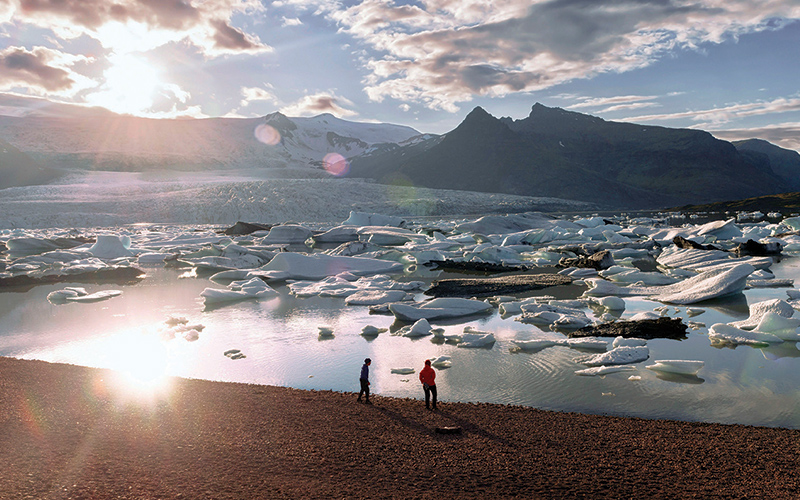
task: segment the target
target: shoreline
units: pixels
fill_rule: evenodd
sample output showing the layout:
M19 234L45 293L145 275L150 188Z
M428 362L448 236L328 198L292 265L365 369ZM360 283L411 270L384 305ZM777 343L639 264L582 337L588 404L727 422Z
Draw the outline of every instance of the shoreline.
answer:
M419 400L375 396L373 405L357 404L353 392L311 391L271 386L172 378L170 389L147 398L128 395L112 382L116 371L0 357L0 488L3 498L621 498L791 498L800 496L796 467L800 456L800 430L568 413L497 404L440 402L440 410L430 413ZM436 428L459 427L461 434L438 434Z

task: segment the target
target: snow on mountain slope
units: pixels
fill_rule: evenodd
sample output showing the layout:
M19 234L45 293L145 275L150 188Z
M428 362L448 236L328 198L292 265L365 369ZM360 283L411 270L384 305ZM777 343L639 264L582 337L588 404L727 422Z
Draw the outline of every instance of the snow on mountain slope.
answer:
M288 167L321 168L326 154L337 153L345 158L350 158L378 144L401 142L420 134L413 128L388 124L351 122L326 114L310 118L288 118L278 113L255 119L226 118L157 120L103 113L86 113L57 116L36 114L24 116L0 116L0 137L44 165L51 167L125 171L160 170L212 170L242 168L283 168Z

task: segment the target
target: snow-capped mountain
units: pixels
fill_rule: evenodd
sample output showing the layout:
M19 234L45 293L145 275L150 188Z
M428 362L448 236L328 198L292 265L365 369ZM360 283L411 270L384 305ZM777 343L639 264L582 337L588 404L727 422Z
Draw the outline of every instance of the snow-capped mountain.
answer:
M63 112L56 108L39 110L20 116L0 115L0 137L45 167L132 171L169 169L190 170L213 170L263 168L283 168L320 169L327 154L335 153L347 159L373 149L403 142L421 134L410 127L388 124L351 122L326 114L310 118L289 118L277 112L262 118L163 119L159 120L118 115L102 110L83 109L79 112Z

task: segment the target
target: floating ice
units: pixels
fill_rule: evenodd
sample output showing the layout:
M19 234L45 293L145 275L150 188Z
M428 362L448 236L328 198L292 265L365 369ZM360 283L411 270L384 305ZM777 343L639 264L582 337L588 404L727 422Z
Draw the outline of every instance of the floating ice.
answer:
M611 311L622 311L625 309L626 305L624 300L618 297L612 296L607 297L595 298L590 299L590 303L597 305Z
M393 272L402 269L402 264L395 262L362 257L333 256L322 254L305 255L292 252L280 252L269 263L261 267L265 274L275 279L284 279L318 280L329 276L333 276L346 271L358 275L368 275Z
M119 290L103 290L91 294L83 295L79 295L66 297L66 301L71 302L76 302L87 303L103 301L120 295L123 293Z
M54 304L62 304L66 303L68 298L83 296L89 295L85 288L79 287L67 287L63 289L51 292L47 296L48 301Z
M464 348L480 348L492 346L496 340L493 333L478 331L471 327L464 327L464 332L461 336L461 342L457 343L457 347Z
M523 340L512 340L513 343L520 349L524 351L537 351L549 347L553 346L558 345L559 341L560 340L548 338L537 338L539 339Z
M597 350L606 350L608 345L607 341L601 338L593 337L581 337L577 338L569 338L560 340L557 344L576 349Z
M378 214L353 211L351 211L347 220L343 221L341 225L366 226L386 226L401 227L405 226L406 222L403 218Z
M747 345L764 346L773 343L780 343L784 341L777 336L770 333L763 333L755 331L744 330L728 324L720 323L712 325L709 329L708 336L712 346L736 345L741 344Z
M753 329L760 323L762 318L766 313L771 312L776 314L785 318L791 318L794 313L794 309L785 301L778 299L772 299L763 301L750 305L749 310L749 316L747 319L730 323L733 327L749 330Z
M647 347L625 346L615 348L610 351L591 356L579 361L583 364L590 366L615 365L637 363L646 360L649 356L649 350Z
M588 297L614 295L631 296L640 295L649 296L662 302L681 304L690 304L741 292L745 288L747 276L755 270L750 264L738 264L733 267L707 271L679 283L657 287L640 287L636 286L620 287L601 279L587 279L586 283L591 287L583 295Z
M656 371L685 375L696 375L704 365L704 361L690 360L654 360L655 364L646 366L645 368Z
M395 304L388 305L390 312L398 319L402 321L414 321L424 318L429 320L436 319L454 318L483 313L493 309L492 305L482 301L460 298L437 298L417 305Z
M631 321L638 321L652 319L657 319L661 317L661 315L655 313L650 311L640 312L635 314L628 319Z
M448 368L452 366L452 360L450 356L446 356L442 355L444 356L439 356L430 360L433 367L440 368Z
M272 227L267 235L260 241L264 245L287 244L303 244L314 235L311 230L303 226L296 224L283 224Z
M418 320L411 325L406 325L395 332L395 335L414 338L422 337L430 335L433 333L433 329L427 320L423 318Z
M755 331L766 333L770 333L778 337L783 340L794 341L800 341L800 333L798 333L798 327L800 327L800 319L785 317L774 312L769 311L764 314L755 329Z
M228 285L228 289L220 289L206 288L201 294L207 306L249 299L256 299L271 298L280 295L260 278L254 278L248 281L235 281Z
M615 365L609 366L602 365L598 366L576 371L575 372L576 375L585 376L601 376L606 375L612 373L624 371L636 371L636 368L632 366L619 365Z
M756 268L763 269L769 268L773 263L772 257L751 257L733 258L729 253L719 250L682 249L673 245L663 250L656 260L660 265L672 268L679 268L699 272L710 270L722 267L732 267L744 263L749 264Z
M333 328L329 326L318 326L318 337L323 338L330 338L334 336L333 334L334 332Z
M362 328L361 335L367 337L373 337L385 332L389 330L386 328L379 328L372 325L367 325Z
M415 373L415 369L413 368L408 367L404 367L402 368L391 368L391 370L390 370L392 374L401 374L403 375Z
M225 351L223 354L227 357L233 360L241 359L247 357L238 349L232 349Z
M363 290L355 293L347 297L344 302L348 305L359 305L366 306L375 305L413 300L414 296L406 292L399 290Z
M126 236L121 237L117 235L112 235L98 235L96 241L92 246L88 248L88 252L96 257L104 259L112 259L120 257L128 257L134 255L130 249L130 237Z
M615 348L623 346L631 346L635 347L646 346L648 342L644 339L636 338L626 338L619 336L614 339L612 343L612 347Z

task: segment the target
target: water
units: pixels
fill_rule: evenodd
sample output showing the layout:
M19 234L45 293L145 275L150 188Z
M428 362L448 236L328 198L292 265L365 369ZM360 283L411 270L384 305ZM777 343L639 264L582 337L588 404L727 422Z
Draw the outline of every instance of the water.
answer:
M219 287L205 279L179 277L180 270L147 267L148 278L133 286L64 284L36 287L23 293L0 293L0 355L116 369L143 383L168 375L215 380L266 384L318 390L358 391L357 377L364 358L371 357L372 392L388 396L421 398L423 393L416 377L426 358L442 355L452 356L452 368L436 370L440 400L516 404L563 411L800 428L800 391L797 383L800 372L800 351L794 341L767 348L711 348L705 328L690 332L684 340L649 340L650 360L635 365L636 372L620 372L601 377L580 377L573 373L586 367L576 360L592 353L558 346L535 352L516 352L512 340L531 338L538 328L494 315L443 325L447 334L460 333L466 325L494 333L498 341L489 349L468 349L431 342L431 337L414 340L385 333L371 340L359 335L364 325L397 329L392 316L370 315L365 307L346 306L343 299L317 297L298 299L288 294L285 287L277 286L281 296L271 300L241 302L205 311L199 294L205 287ZM747 304L771 298L786 298L785 288L747 290L740 297L692 306L706 311L690 320L711 324L747 318ZM123 290L123 295L98 303L53 305L46 300L47 293L67 286L84 286L90 292L109 289ZM696 377L663 375L643 368L658 359L700 359L706 364ZM182 317L205 326L195 342L164 336L164 321L171 316ZM790 258L772 266L777 277L800 279L800 259ZM625 317L663 305L638 298L626 298ZM574 286L545 290L541 294L574 295L583 289ZM319 340L316 327L324 325L334 327L333 339ZM418 373L404 376L390 373L391 368L414 367ZM247 358L232 360L222 354L229 349L239 349ZM669 307L669 316L686 316L684 307Z

